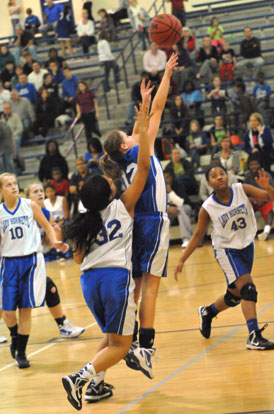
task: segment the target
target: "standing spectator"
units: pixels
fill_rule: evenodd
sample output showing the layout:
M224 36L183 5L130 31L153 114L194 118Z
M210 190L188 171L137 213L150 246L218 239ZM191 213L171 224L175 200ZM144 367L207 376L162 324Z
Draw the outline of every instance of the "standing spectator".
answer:
M128 17L128 13L127 12L129 5L129 0L119 0L119 4L117 9L115 9L111 15L111 17L113 20L115 27L116 27L120 24L120 20Z
M27 16L25 19L25 29L31 31L33 35L37 33L38 33L39 27L42 25L38 16L32 14L32 10L31 8L27 8L26 11Z
M197 75L196 74L197 79L201 79L203 83L208 84L212 82L213 73L218 71L218 67L219 55L216 47L211 44L211 38L207 36L203 38L203 47L201 47L199 51L199 55L197 61L201 63L200 69Z
M106 10L107 9L99 9L97 13L100 15L101 19L99 22L98 29L98 34L99 34L103 31L107 33L108 37L107 35L109 41L115 41L117 40L117 36L114 24L112 19L108 14Z
M23 65L23 69L24 73L28 76L33 70L32 66L34 61L31 55L28 51L25 51L23 54L24 59L25 61Z
M22 137L23 129L23 125L18 115L12 111L11 103L7 101L4 105L3 115L2 113L0 120L7 125L8 125L12 133L13 138L15 142L15 154L18 155L20 150Z
M146 51L143 57L143 66L145 71L150 75L150 80L159 82L159 72L164 71L165 69L167 59L166 54L164 51L160 50L157 44L153 42L150 45L150 50Z
M109 92L111 90L109 82L109 78L110 70L113 69L114 75L114 80L115 84L119 82L120 82L119 66L117 65L112 54L109 42L107 40L107 33L103 32L101 32L99 36L98 44L97 45L98 55L100 64L104 67L104 90L105 92Z
M9 90L5 89L4 88L3 82L0 79L0 115L3 111L4 103L6 102L10 102L11 98L11 94Z
M265 83L264 77L264 73L263 72L259 72L257 76L257 83L254 87L253 91L253 95L255 98L257 103L257 107L259 111L263 117L264 121L266 124L270 123L269 114L270 104L271 88L269 84Z
M16 86L15 89L19 92L20 96L28 98L30 102L34 105L36 105L37 101L37 93L35 87L32 83L28 83L26 74L22 73L24 74L19 75L19 82Z
M34 121L34 112L33 107L29 100L29 99L20 96L18 91L14 88L11 92L11 104L12 112L17 114L18 115L22 122L24 131L27 131L30 127L31 125Z
M186 15L185 11L184 2L189 1L187 0L165 0L172 3L171 5L172 13L174 16L178 18L182 25L184 27L186 23Z
M28 50L34 60L37 60L37 48L35 44L34 38L31 32L27 30L23 30L22 26L17 24L16 29L16 35L14 43L15 48L14 52L14 56L16 65L20 64L20 57L22 49L23 51Z
M187 128L189 124L188 115L188 109L180 95L177 95L173 100L169 108L172 121L173 129L173 137L174 141L178 143L182 148L186 150L186 143L185 143Z
M15 149L15 143L10 128L5 123L1 122L0 123L0 152L2 155L0 158L0 171L1 173L6 172L15 173L15 169L13 159L13 157Z
M57 23L61 13L63 12L63 6L56 4L53 3L53 0L46 0L46 2L47 6L45 8L43 12L44 23L40 28L41 33L42 33L44 38L46 38L48 31L52 31L56 32Z
M39 91L39 95L38 100L36 107L36 120L34 124L34 131L36 135L40 134L45 137L47 136L48 130L54 126L54 122L57 115L56 107L54 99L48 95L47 88L41 87Z
M201 129L204 125L204 112L202 106L203 97L202 96L200 91L195 88L195 83L191 80L187 80L184 84L183 88L183 92L181 95L181 97L188 109L188 115L190 119L198 119L201 126Z
M266 127L264 124L262 115L259 113L253 113L250 117L250 128L246 132L244 138L244 151L248 153L248 154L255 153L261 161L262 164L265 169L270 172L270 167L274 159L273 140L272 134L270 128Z
M44 183L48 180L52 180L52 171L54 167L59 167L62 172L62 176L64 179L68 179L68 165L64 157L60 154L59 150L59 146L57 142L53 140L50 140L46 142L45 156L41 160L39 168L38 176L40 181Z
M88 11L84 8L82 11L82 19L77 25L77 34L79 38L82 45L83 50L83 54L85 54L89 53L89 46L97 42L96 41L94 34L95 34L95 30L93 21L88 19Z
M75 97L77 117L83 122L85 126L85 131L87 143L92 137L92 132L96 133L101 138L101 133L98 126L99 113L97 101L94 92L88 89L86 82L80 81L78 85L78 91Z
M200 170L201 172L200 163L200 157L201 155L205 155L207 153L208 145L208 141L207 137L205 133L201 131L200 125L198 120L192 120L190 123L190 129L188 139L187 137L189 151L190 153L191 159L193 166L195 166L199 173Z
M15 74L14 62L12 59L6 61L5 68L2 72L1 75L1 79L5 88L11 90L11 80L12 78Z
M71 56L73 55L73 50L71 44L70 36L74 31L74 25L73 20L71 14L71 7L67 5L65 7L64 5L64 10L60 15L58 20L56 29L57 35L57 37L61 44L61 52L63 56L66 56L66 45L68 49Z
M261 56L261 50L260 43L259 39L253 36L252 30L249 26L244 29L244 33L245 39L241 42L240 55L244 58L236 63L236 68L242 78L245 74L247 78L251 78L256 79L258 73L261 69L264 63L264 59Z
M67 67L63 70L65 78L63 82L62 83L62 94L64 102L65 108L66 109L70 109L75 110L74 100L76 93L78 85L78 78L74 75L72 73L69 67Z
M28 82L32 83L35 87L36 91L38 91L41 87L43 84L44 75L49 72L45 69L43 69L38 61L34 61L32 65L32 67L33 71L28 75Z
M67 65L65 59L61 56L58 55L58 50L55 48L53 47L49 49L48 54L49 60L46 62L45 67L48 68L51 61L55 61L60 69L64 69Z
M221 80L222 82L226 82L227 80L232 81L234 77L234 69L236 65L237 61L236 59L234 50L230 47L228 40L224 40L223 45L223 49L220 54L220 74Z
M11 89L14 89L15 87L19 82L19 75L23 74L24 72L22 67L18 65L17 65L15 69L15 73L13 77L11 79Z
M179 44L174 44L172 47L173 50L178 56L177 66L174 68L172 76L177 85L179 92L182 92L183 86L186 80L189 79L195 79L195 71L192 65L192 61L186 49L182 48L180 44L178 43Z
M222 89L221 80L219 76L220 75L214 75L213 79L213 83L211 91L208 93L207 98L211 100L212 115L217 116L218 114L225 115L227 110L226 105L226 101L228 101L229 100L227 92L223 87Z
M49 71L52 77L54 83L58 85L62 84L65 78L63 71L55 60L53 60L49 62Z
M148 28L150 20L150 18L146 10L142 7L137 4L137 0L130 0L129 3L128 14L130 21L132 27L134 31L138 33L138 37L142 42L142 47L144 52L147 49L145 40L146 38L149 44L150 41L148 33Z
M220 151L221 147L221 142L224 137L229 136L230 136L230 132L229 131L224 124L224 119L222 115L216 115L214 119L214 125L211 129L210 131L210 135L212 151L212 158L216 152Z
M94 23L94 18L92 14L92 1L90 0L83 0L83 10L86 10L88 14L88 20L92 20Z
M224 28L220 25L218 20L217 17L212 17L210 25L208 28L207 32L211 39L211 43L212 45L222 49L223 43L224 42L223 37Z
M8 5L8 9L10 17L13 30L13 35L15 36L16 31L16 27L20 22L20 6L16 5L16 0L9 0Z
M2 45L1 47L0 45L0 72L2 72L4 70L5 66L7 60L13 60L14 62L14 57L10 52L7 46L6 45Z
M239 174L240 170L240 156L239 151L237 151L233 150L231 140L229 136L224 136L221 140L221 150L214 155L213 159L219 159L220 162L223 167L228 171L235 175Z
M50 181L50 185L51 185L54 187L56 195L59 196L63 196L63 197L67 196L67 195L69 191L69 182L67 179L63 179L61 169L58 167L54 167L52 170L52 175L53 179Z
M196 39L194 35L192 35L190 30L189 27L185 26L183 27L182 36L179 42L181 43L182 47L186 49L188 52L194 64L196 61L196 55L199 49L198 48L198 44Z

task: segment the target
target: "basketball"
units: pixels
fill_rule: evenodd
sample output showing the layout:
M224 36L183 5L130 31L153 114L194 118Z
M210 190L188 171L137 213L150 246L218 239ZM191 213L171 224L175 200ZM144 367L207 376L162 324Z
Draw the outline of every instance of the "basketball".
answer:
M154 17L151 21L149 27L149 35L152 41L156 43L159 47L169 47L177 43L180 39L182 35L182 26L180 21L174 16L170 14L161 14Z

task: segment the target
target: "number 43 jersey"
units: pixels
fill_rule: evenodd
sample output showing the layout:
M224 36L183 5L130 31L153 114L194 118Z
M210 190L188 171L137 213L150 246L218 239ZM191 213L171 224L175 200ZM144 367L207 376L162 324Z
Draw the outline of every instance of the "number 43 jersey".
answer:
M41 242L41 238L37 223L34 218L33 211L31 205L31 200L22 198L19 197L17 207L13 212L9 211L4 202L0 204L0 216L1 252L1 257L17 257L29 255L38 251Z
M84 257L81 267L81 272L93 268L116 267L125 268L131 271L132 241L132 235L133 221L122 201L114 199L105 209L100 212L103 222L102 228L97 237L96 241L92 244L90 252Z
M231 197L228 204L224 204L217 200L214 194L209 197L203 204L202 206L208 213L212 222L213 228L211 236L214 249L223 248L243 249L253 242L257 231L256 221L253 208L243 188L242 184L236 183L230 187Z

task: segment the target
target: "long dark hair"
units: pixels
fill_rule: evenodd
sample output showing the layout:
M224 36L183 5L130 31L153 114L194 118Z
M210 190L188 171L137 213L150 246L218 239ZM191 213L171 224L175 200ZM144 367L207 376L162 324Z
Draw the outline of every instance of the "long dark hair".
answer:
M101 159L99 164L101 169L103 170L105 174L113 179L119 179L121 176L121 171L119 165L116 163L123 158L123 154L121 150L121 145L123 142L123 138L118 130L113 130L115 131L111 131L105 140L103 145L104 151L107 153Z
M77 251L81 252L84 247L86 255L90 250L90 249L102 227L103 221L100 212L102 210L110 203L111 189L107 180L102 176L98 174L94 174L86 180L80 191L80 198L84 206L87 210L87 212L78 214L69 225L64 228L63 233L65 240L70 239L73 241L75 247L74 252Z

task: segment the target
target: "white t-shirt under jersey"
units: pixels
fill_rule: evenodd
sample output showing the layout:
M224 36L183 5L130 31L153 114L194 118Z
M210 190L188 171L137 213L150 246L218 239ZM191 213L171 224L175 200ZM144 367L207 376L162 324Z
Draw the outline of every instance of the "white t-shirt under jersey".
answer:
M56 220L63 219L64 217L63 201L64 197L62 196L56 196L56 200L54 204L54 206L48 198L44 200L44 202L45 208L51 212L54 221Z

